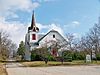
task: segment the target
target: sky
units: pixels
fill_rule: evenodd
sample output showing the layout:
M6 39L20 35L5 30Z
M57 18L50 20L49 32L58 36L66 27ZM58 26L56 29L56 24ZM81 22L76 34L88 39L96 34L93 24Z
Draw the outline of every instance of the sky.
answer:
M73 34L76 37L78 38L84 35L88 32L90 28L92 28L95 23L98 23L98 18L100 15L100 0L0 0L0 30L6 31L9 34L11 39L18 45L20 41L24 41L25 37L26 32L27 34L27 29L31 24L31 19L33 11L34 9L35 14L35 18L36 24L40 29L40 34L44 34L48 32L50 30L54 29L56 30L63 35L67 35L65 34L69 33Z

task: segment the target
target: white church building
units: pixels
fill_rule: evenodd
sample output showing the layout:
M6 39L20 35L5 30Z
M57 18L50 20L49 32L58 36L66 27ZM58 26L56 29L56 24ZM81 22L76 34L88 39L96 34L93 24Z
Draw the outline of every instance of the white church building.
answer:
M34 13L33 11L32 18L31 25L32 26L28 27L28 32L26 33L25 40L25 48L26 46L25 55L25 60L31 60L31 51L35 49L33 48L40 48L46 45L48 48L49 49L50 49L50 53L55 56L59 56L59 53L58 52L54 52L56 51L52 48L50 48L48 47L54 46L53 43L58 43L63 47L59 47L61 48L57 51L61 52L59 51L64 50L65 46L66 43L67 45L67 42L63 36L57 31L52 29L44 35L41 36L39 33L39 29L36 25L35 22Z

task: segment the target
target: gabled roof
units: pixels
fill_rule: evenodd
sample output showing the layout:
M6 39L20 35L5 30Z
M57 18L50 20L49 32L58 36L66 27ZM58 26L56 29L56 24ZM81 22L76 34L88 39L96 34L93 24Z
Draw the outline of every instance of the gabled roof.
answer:
M38 43L44 38L51 32L57 32L64 40L65 41L67 42L65 38L57 31L56 30L52 30L50 31L38 40Z

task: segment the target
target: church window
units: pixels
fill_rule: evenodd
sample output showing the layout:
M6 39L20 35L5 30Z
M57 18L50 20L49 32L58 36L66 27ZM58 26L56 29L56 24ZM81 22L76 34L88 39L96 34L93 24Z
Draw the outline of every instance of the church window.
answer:
M53 35L53 38L55 38L55 35Z
M36 40L36 34L32 34L32 40Z

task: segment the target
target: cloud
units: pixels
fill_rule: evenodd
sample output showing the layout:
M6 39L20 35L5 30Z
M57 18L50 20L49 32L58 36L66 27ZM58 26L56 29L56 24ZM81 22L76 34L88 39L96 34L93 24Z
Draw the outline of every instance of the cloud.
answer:
M29 12L33 11L33 9L37 8L40 4L37 2L33 2L30 0L0 0L0 16L6 17L10 15L18 15L14 13L18 10L19 10L27 12Z
M57 0L43 0L46 2L50 2L55 1Z
M80 25L80 22L76 21L73 21L72 24L73 27L76 27Z
M24 25L26 24L19 22L21 21L16 20L18 21L13 21L9 22L8 23L7 18L11 17L14 18L20 18L20 16L16 12L20 11L27 12L29 13L33 11L33 9L35 9L40 6L40 2L37 1L36 3L36 1L32 2L32 0L0 0L0 30L6 31L10 36L10 39L16 43L18 46L19 42L23 40L24 42L25 36L26 32L27 34L27 28L32 24L28 23L27 24L29 25ZM54 23L46 25L44 25L40 23L36 23L36 24L40 29L41 30L45 29L48 30L54 29L58 31L59 33L63 34L63 32L60 26L61 25L54 24ZM47 2L54 1L56 0L38 0L40 1Z
M48 25L44 25L40 23L36 23L36 26L39 27L40 30L44 29L48 29L49 28Z
M9 37L12 41L18 45L21 40L24 40L24 37L27 29L27 26L18 22L9 23L9 22L7 22L4 20L4 18L2 18L2 20L0 19L0 30L6 31L10 36ZM1 18L1 17L0 17Z
M39 27L40 30L49 30L45 32L47 32L51 30L55 30L59 32L60 34L64 35L64 33L61 26L58 24L52 23L47 25L39 24L41 23L36 23L37 27Z
M36 23L36 24L39 28L40 30L44 30L45 29L49 31L51 30L55 30L59 32L59 33L63 35L64 33L61 26L58 24L52 23L47 25L39 24L41 23Z
M11 22L6 22L5 19L6 18L0 17L0 30L6 31L10 36L10 39L18 45L20 42L21 41L23 41L21 40L25 41L25 34L27 33L27 29L31 24L30 23L27 25L23 24L19 22L13 22L9 23ZM40 23L36 23L37 27L39 27L40 30L45 30L45 29L48 30L47 32L46 30L45 34L49 31L51 30L53 29L57 31L61 34L63 35L64 33L61 27L60 26L60 25L52 23L53 24L44 25ZM45 33L43 32L42 32L39 33Z
M36 0L39 2L53 2L58 0Z
M73 33L74 38L76 39L79 38L77 39L81 38L81 35L78 33Z
M73 21L72 23L77 25L81 24L77 21Z
M72 21L72 22L66 25L62 25L64 26L64 29L73 28L79 27L80 26L80 22L78 21Z
M29 13L33 11L33 9L35 9L40 6L40 3L41 1L43 2L49 2L54 1L56 0L38 0L36 3L36 1L31 2L33 1L31 0L0 0L0 30L6 31L10 36L10 40L11 38L12 40L13 41L18 45L20 41L24 40L22 41L24 41L25 37L26 32L27 34L27 28L32 24L28 23L28 25L26 25L22 23L19 21L14 21L8 22L6 19L10 17L15 18L20 18L20 16L15 12L21 11L25 12L29 12ZM44 25L40 23L36 23L36 24L40 29L41 30L45 29L48 30L55 29L61 33L63 33L60 27L57 25L53 23L48 25ZM38 1L39 1L40 1L39 3Z
M64 35L64 33L61 26L59 24L55 24L53 23L49 25L49 30L52 30L53 29L57 31L61 34Z
M34 9L40 6L41 5L37 2L32 2L32 0L0 0L0 30L6 31L10 36L10 37L12 40L13 41L18 44L19 44L20 41L25 39L24 38L24 37L26 33L27 29L27 26L29 26L22 23L19 22L21 21L17 21L15 22L16 21L9 22L5 19L12 17L13 18L20 18L20 16L15 12L21 11L25 12L29 12L29 13L33 11L33 9Z

